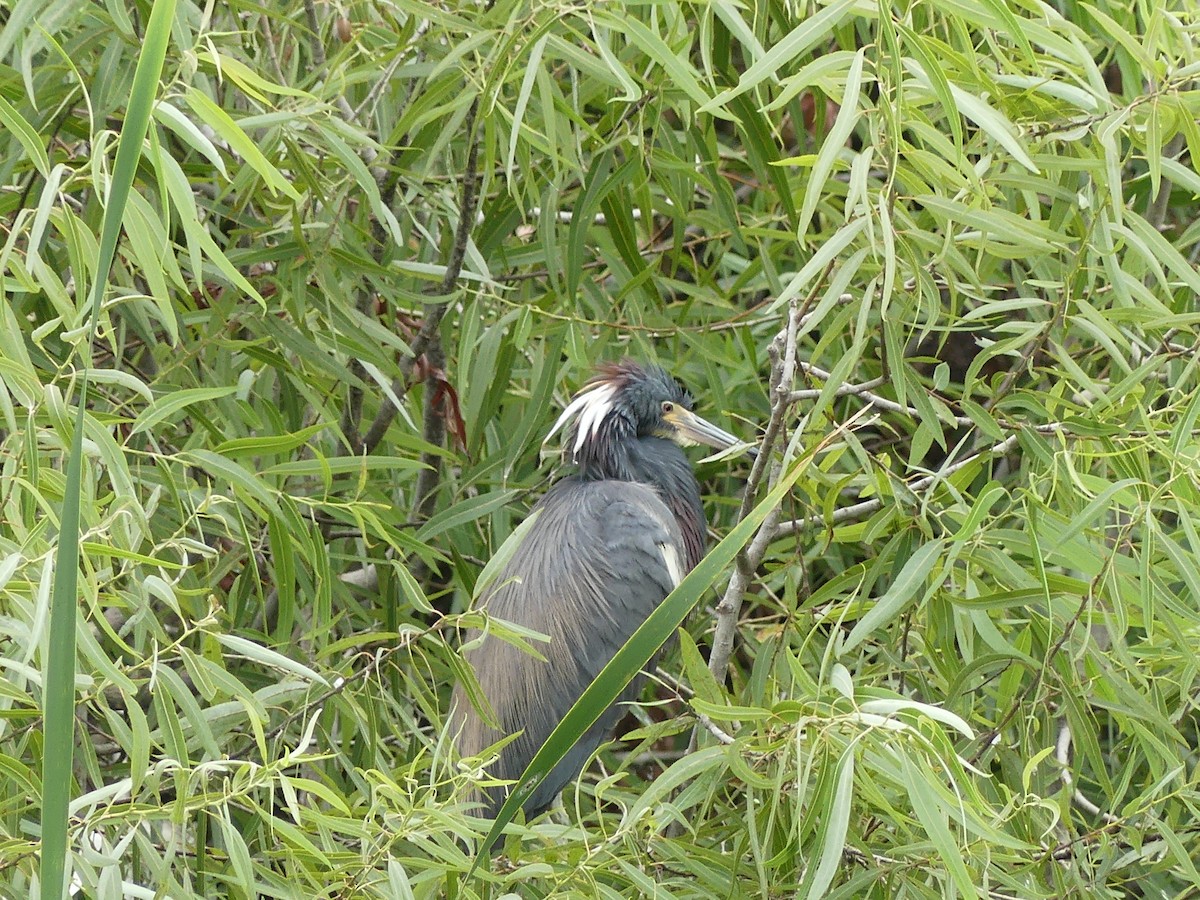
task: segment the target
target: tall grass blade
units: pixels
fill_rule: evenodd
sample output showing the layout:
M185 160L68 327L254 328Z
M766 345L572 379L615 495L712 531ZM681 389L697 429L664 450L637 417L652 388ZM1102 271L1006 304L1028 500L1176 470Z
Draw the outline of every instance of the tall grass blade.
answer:
M80 532L81 462L91 345L120 230L123 214L132 186L165 57L176 0L154 0L119 141L103 222L95 277L90 296L91 330L83 348L83 360L74 430L67 464L66 481L53 583L47 657L44 663L44 740L43 744L40 889L42 900L56 900L64 895L69 834L68 806L71 795L74 741L77 599Z

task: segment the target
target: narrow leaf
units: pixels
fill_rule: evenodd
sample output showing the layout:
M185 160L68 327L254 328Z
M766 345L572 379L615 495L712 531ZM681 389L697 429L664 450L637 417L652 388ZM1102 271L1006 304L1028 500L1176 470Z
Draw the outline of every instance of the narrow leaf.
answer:
M891 587L858 622L842 644L841 653L846 654L860 643L877 628L887 622L893 621L925 582L943 548L943 540L934 540L923 545L910 557L896 577Z
M227 396L236 390L236 385L219 387L187 389L173 392L157 399L146 408L138 418L130 433L137 434L150 430L178 411L192 404Z
M80 383L76 418L68 460L55 563L47 656L44 662L44 742L42 789L40 888L42 900L57 900L64 895L67 873L68 815L74 756L76 639L78 591L82 446L87 398L87 375L85 371ZM133 183L167 49L175 7L175 0L155 0L149 17L120 137L102 226L95 277L90 296L92 344L126 203Z

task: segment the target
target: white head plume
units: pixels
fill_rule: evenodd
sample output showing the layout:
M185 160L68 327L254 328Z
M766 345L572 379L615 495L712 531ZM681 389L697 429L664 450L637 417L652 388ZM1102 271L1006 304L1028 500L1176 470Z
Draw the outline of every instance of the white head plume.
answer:
M586 442L598 432L603 421L613 408L613 400L617 391L617 386L611 383L600 383L577 394L567 406L547 435L543 443L547 442L574 416L578 415L574 445L571 450L573 459Z

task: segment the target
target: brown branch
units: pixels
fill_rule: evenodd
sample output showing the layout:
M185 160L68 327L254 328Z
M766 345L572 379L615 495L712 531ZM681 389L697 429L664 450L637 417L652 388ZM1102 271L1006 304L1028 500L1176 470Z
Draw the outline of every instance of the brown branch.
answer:
M343 411L341 430L347 449L360 447L359 424L362 414L363 385L368 377L366 369L359 357L355 357L349 362L350 376L347 405ZM371 222L373 241L372 256L381 266L384 262L384 251L389 246L388 233L382 222L373 215ZM365 283L358 288L357 310L366 317L371 316L374 303L374 296ZM398 179L392 179L381 187L381 200L385 207L391 207L398 185Z
M478 203L479 172L477 167L479 143L475 129L479 103L478 96L472 102L464 123L468 144L468 156L463 176L463 185L459 219L454 241L444 275L436 294L442 296L448 294L457 282L461 273ZM398 364L399 373L392 383L392 393L398 403L407 393L415 364L432 344L447 310L447 301L429 306L424 322L410 346L410 355L403 357ZM397 412L394 402L384 402L365 436L353 447L357 454L372 453L378 447Z
M431 447L442 448L446 437L445 401L442 396L441 381L444 377L445 357L439 331L434 333L425 353L426 361L425 393L423 404L424 419L422 438ZM442 454L430 450L422 453L421 460L425 467L418 472L415 490L415 501L410 522L424 522L433 513L442 471Z
M310 33L310 51L316 68L323 69L327 66L327 57L320 36L320 24L317 17L314 0L304 0L305 15Z

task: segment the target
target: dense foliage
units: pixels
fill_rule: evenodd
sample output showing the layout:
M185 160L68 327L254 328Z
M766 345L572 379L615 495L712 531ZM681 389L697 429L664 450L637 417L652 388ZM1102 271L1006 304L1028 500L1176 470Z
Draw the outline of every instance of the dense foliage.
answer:
M633 897L1187 897L1200 892L1200 660L1200 360L1200 175L1200 13L1191 1L981 0L554 4L387 1L213 5L181 0L100 320L88 316L101 222L150 4L15 0L0 12L0 278L0 771L0 894L25 897L37 880L44 752L51 772L63 748L42 743L50 592L81 367L91 365L83 441L76 725L68 869L87 897ZM766 520L700 603L619 742L602 751L559 817L512 826L495 860L466 878L484 823L462 812L455 795L477 771L454 760L440 728L476 578L555 471L541 437L596 362L625 355L661 361L691 387L705 416L772 449L753 472L746 459L699 461L715 538L754 510ZM737 632L731 656L708 661L721 605ZM787 477L783 503L759 505Z

